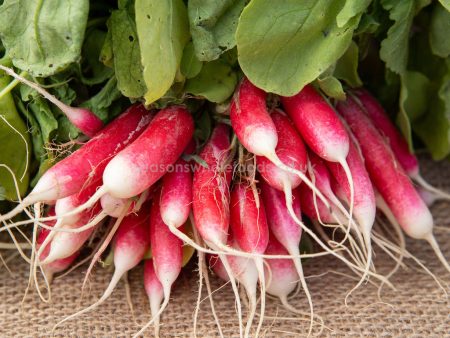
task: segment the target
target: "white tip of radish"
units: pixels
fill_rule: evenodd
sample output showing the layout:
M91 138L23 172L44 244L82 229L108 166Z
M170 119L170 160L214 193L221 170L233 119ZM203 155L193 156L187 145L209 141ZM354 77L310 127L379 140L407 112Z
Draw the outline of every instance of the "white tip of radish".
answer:
M103 183L109 193L113 196L117 198L130 198L137 194L134 194L135 186L141 184L141 182L136 182L136 177L139 177L138 173L133 172L133 166L130 162L130 160L119 155L114 157L111 161L106 167L103 174ZM136 161L139 160L137 155Z
M278 138L277 134L273 135L269 132L267 128L257 128L248 133L247 142L251 146L251 150L255 155L260 156L265 156L269 153L273 153L276 148L278 142Z
M126 211L124 207L128 207L128 204L126 199L116 198L110 195L110 194L106 194L102 196L100 201L102 209L107 215L112 217L117 218Z
M177 209L173 203L168 207L164 208L163 213L162 211L161 216L162 218L164 223L168 225L172 225L176 227L178 227L184 224L186 220L183 214L180 211L178 207Z
M408 222L405 222L406 226L404 227L404 231L411 237L417 239L427 239L433 230L433 226L434 222L431 213L428 208L423 209L419 212L412 212L410 215L409 213L407 218Z
M58 200L59 196L58 182L64 181L64 178L58 179L53 172L49 172L43 175L39 180L36 185L27 198L32 199L36 196L40 201L44 202Z

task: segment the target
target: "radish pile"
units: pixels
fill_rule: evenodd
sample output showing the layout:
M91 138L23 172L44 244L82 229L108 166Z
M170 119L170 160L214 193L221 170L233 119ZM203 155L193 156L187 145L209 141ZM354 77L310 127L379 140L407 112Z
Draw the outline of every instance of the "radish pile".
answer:
M304 233L313 240L318 252L309 256L330 255L342 261L358 279L355 289L369 278L375 283L392 285L388 277L377 273L373 258L373 245L402 258L409 256L402 247L374 231L377 206L388 217L394 233L400 227L410 237L427 240L449 273L450 268L433 235L433 218L418 189L424 189L440 198L449 198L448 194L428 185L419 174L418 161L408 150L406 143L374 97L364 90L348 91L346 100L333 105L311 84L292 97L271 97L275 104L267 105L268 94L244 78L236 90L226 115L215 124L208 140L202 145L195 136L195 122L186 105L175 105L149 112L142 104L135 104L103 128L87 113L73 118L91 139L44 174L30 193L13 210L0 216L3 232L20 226L33 225L30 278L40 291L38 272L42 272L48 288L54 274L70 268L88 241L103 231L102 241L94 251L86 278L107 248L111 247L115 269L109 285L99 300L90 306L61 320L55 327L96 308L108 299L121 277L144 261L143 286L149 298L151 317L136 335L144 334L152 324L157 335L177 279L192 248L198 252L200 276L210 292L207 264L217 276L230 284L235 297L240 337L259 336L265 318L266 294L278 297L285 308L295 314L304 316L306 312L289 304L288 297L300 284L309 304L310 335L316 321L313 298L308 290L299 244ZM28 219L16 221L13 217L24 211ZM222 334L219 315L215 317L218 331ZM241 300L240 286L244 289L246 298Z

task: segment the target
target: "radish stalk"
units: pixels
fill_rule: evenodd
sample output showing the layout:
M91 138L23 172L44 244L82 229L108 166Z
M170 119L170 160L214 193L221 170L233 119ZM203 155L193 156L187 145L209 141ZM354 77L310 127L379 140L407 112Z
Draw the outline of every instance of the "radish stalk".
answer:
M75 108L67 105L62 102L35 83L26 79L22 76L16 73L11 69L0 64L0 69L4 71L11 76L35 90L56 106L65 114L72 124L82 131L86 135L89 137L93 137L99 130L103 128L103 123L93 112L86 108Z

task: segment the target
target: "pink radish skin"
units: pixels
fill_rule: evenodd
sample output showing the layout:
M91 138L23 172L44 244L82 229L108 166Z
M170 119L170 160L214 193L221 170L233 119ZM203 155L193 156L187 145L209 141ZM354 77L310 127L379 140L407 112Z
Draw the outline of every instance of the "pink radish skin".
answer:
M47 256L40 264L45 265L55 261L56 260L66 258L78 251L88 239L94 230L94 226L88 229L80 232L73 232L59 231L55 233L50 245L50 250ZM72 224L68 223L63 224L63 229L76 229L80 228L91 220L92 216L98 214L99 208L95 206L94 210L83 211L80 215L79 220Z
M291 118L294 124L309 147L320 157L328 161L339 163L344 169L351 188L351 193L349 219L351 221L353 209L353 185L351 173L346 160L347 155L349 151L349 136L344 126L333 109L326 101L311 85L307 85L297 94L291 97L281 97L281 101L286 111Z
M352 174L354 186L354 214L358 223L362 228L365 236L369 235L375 220L376 208L375 196L372 184L360 154L355 144L351 141L348 155L346 159ZM327 164L334 177L344 191L347 201L350 201L350 187L345 173L341 166L332 162L328 162Z
M217 276L223 280L223 281L227 282L231 281L221 261L217 255L208 255L208 260L209 266Z
M431 213L418 193L407 175L404 171L389 147L356 102L352 98L348 98L347 101L338 103L338 109L352 130L360 145L365 161L366 168L375 187L380 193L404 231L410 236L417 239L424 239L428 241L441 261L450 272L450 266L441 252L432 232L433 228L433 219Z
M349 137L342 123L331 107L311 85L307 85L297 94L291 97L281 97L281 101L286 111L291 118L302 137L311 149L318 155L328 161L341 163L346 158L349 148Z
M271 259L266 261L271 272L267 271L266 276L271 276L270 280L267 280L267 293L268 293L279 298L284 306L286 306L288 310L292 310L292 306L288 305L287 296L294 291L298 283L299 276L292 260L286 259ZM287 252L284 245L283 245L274 237L270 236L268 246L266 250L266 254L275 255L285 255Z
M155 197L151 208L150 221L150 236L151 240L152 256L156 274L161 282L164 290L165 298L169 298L171 286L177 278L181 270L182 262L182 241L172 234L161 218L159 198Z
M301 220L301 211L300 198L298 189L292 191L292 200L291 211L284 202L284 194L278 190L274 189L265 182L261 182L260 185L265 207L267 211L267 220L272 233L271 235L280 241L289 254L296 257L291 260L296 270L309 302L311 318L310 331L311 333L313 322L313 303L305 280L301 261L298 255L300 254L299 247L302 231L297 222ZM291 216L294 212L296 219ZM306 185L299 185L301 187ZM270 242L270 235L268 239Z
M303 141L287 116L279 110L275 110L271 115L278 135L278 142L276 148L276 153L282 162L288 166L302 172L306 171L307 158L306 151ZM282 170L266 158L262 156L257 156L257 164L262 177L267 182L273 187L282 191L284 190L284 182L290 182L291 188L294 189L301 183L301 179L296 175Z
M11 69L0 64L0 69L1 69L11 76L35 90L59 108L67 117L73 125L77 127L80 131L89 137L93 137L103 126L103 123L93 112L86 108L76 108L68 106L46 91L37 84L28 80L21 76L17 74Z
M46 202L53 201L78 193L89 179L102 175L104 169L110 160L123 148L135 140L148 124L151 119L151 114L141 105L133 105L126 112L114 120L93 138L76 151L46 171L30 194L23 200L21 204L7 214L0 216L0 222L10 218L21 212L24 207L40 201Z
M149 300L150 307L152 318L154 318L155 333L155 337L159 337L159 315L157 318L156 316L160 308L160 306L164 298L163 287L156 274L154 269L154 265L152 259L150 259L145 261L144 270L144 284L145 290Z
M383 108L377 100L366 90L362 89L359 89L354 91L361 103L364 111L369 117L374 125L386 140L396 157L398 161L409 176L425 189L436 195L435 200L442 199L450 200L450 194L434 187L424 180L419 171L419 162L415 155L409 151L409 147L405 139L391 121Z
M152 185L163 176L169 166L175 163L182 153L193 136L194 128L193 120L187 109L181 106L172 106L159 111L144 132L132 143L113 158L106 167L103 176L104 189L114 197L123 198L130 198L141 193Z
M248 184L240 182L234 185L231 194L230 207L231 211L230 223L232 232L236 242L242 250L250 253L263 254L267 246L269 233L265 211L261 198L257 192L251 188ZM255 334L257 338L263 321L265 309L265 283L263 259L260 257L255 257L254 262L257 269L261 287L261 315L259 324ZM254 314L252 311L250 315L251 320L248 321L245 333L246 338L249 334ZM232 262L233 258L228 258ZM256 290L251 292L256 294Z
M223 124L219 124L214 129L210 139L201 152L200 156L208 167L201 166L197 166L194 174L193 185L193 211L195 227L206 244L214 250L223 249L227 249L225 244L227 240L230 218L229 200L230 196L229 185L230 187L232 171L228 159L230 152L229 128ZM226 256L223 254L218 254L230 279L237 305L240 338L242 336L242 318L241 307L238 289Z
M230 224L235 239L241 249L247 252L261 254L265 251L268 241L268 228L264 206L260 197L258 194L255 195L251 187L244 183L236 183L232 189L230 206L231 212Z
M154 271L161 284L163 291L164 301L154 314L152 312L152 318L134 337L140 336L154 321L158 322L161 314L167 306L169 301L172 287L181 271L182 265L183 247L183 242L174 235L163 221L160 210L160 192L158 191L153 198L153 202L150 213L150 239Z
M107 193L116 198L128 199L138 195L148 189L162 177L171 165L175 163L191 139L194 131L193 119L185 107L179 106L171 106L158 112L142 134L126 148L118 153L108 164L103 173L103 184L87 202L71 212L76 213L88 208Z
M334 218L329 211L329 209L323 204L321 200L316 199L317 210L314 203L314 198L313 193L306 185L301 185L299 188L299 194L303 213L307 215L311 220L316 220L322 223L331 224L336 223Z
M70 267L73 262L78 256L78 251L72 255L66 258L57 260L51 263L44 266L43 270L46 276L48 282L51 283L54 274L61 272L65 270ZM39 250L46 239L51 232L52 231L42 228L38 234L36 242L37 246L37 250ZM44 249L42 253L38 256L40 260L44 260L50 251L50 247L47 245ZM48 226L54 226L57 221L46 222ZM48 212L49 216L55 215L54 210Z
M231 182L231 171L226 162L229 155L230 146L229 137L229 129L226 125L220 124L214 130L210 139L202 151L199 156L206 162L208 168L201 166L197 166L194 176L193 185L193 210L195 225L201 236L207 243L218 244L226 244L230 219L229 202L229 186Z
M364 111L381 134L385 138L396 157L398 161L409 176L416 176L419 172L419 166L418 161L414 154L410 153L408 145L406 141L397 128L393 124L384 109L376 99L366 90L362 89L358 89L353 92L361 102L362 106L364 107Z
M175 165L175 171L166 174L163 178L160 205L162 218L165 224L179 227L187 221L191 210L192 196L192 175L188 163L182 159L179 159Z
M289 213L285 205L285 201L284 194L280 191L271 187L266 182L261 181L259 185L264 203L267 218L267 222L271 231L274 235L283 245L287 249L291 255L299 255L299 250L298 249L301 237L302 230L292 218ZM293 191L293 209L298 218L301 219L300 195L297 189ZM306 187L303 184L302 187Z
M104 293L98 301L86 308L65 318L55 325L54 329L64 322L87 312L95 308L105 301L109 297L124 274L139 264L143 260L145 253L149 250L150 240L148 225L148 206L144 206L141 211L137 215L133 214L124 218L116 234L113 247L114 253L114 261L115 271L107 288Z
M256 87L245 77L237 89L236 93L231 102L230 111L230 117L232 126L237 137L244 147L256 155L261 156L267 156L267 149L275 150L278 140L278 135L274 124L267 111L266 102L267 93Z

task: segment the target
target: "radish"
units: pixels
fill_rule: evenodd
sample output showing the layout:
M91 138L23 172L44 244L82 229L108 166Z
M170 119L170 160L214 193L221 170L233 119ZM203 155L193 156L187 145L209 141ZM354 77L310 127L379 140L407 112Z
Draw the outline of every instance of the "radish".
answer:
M78 214L67 216L65 216L66 214L85 202L93 195L98 187L101 183L100 180L95 180L82 188L80 192L65 198L57 200L55 204L55 215L59 217L53 227L50 235L46 237L39 250L37 256L40 257L42 252L53 239L58 232L56 231L65 225L71 226L78 222L82 218L84 223L86 217L81 217L84 214ZM75 234L66 234L68 233L62 235L62 237L67 238L69 243L71 243L70 237L79 235ZM56 252L53 250L52 255ZM47 264L52 261L50 259Z
M231 102L230 109L230 118L233 129L237 137L243 146L250 152L260 157L265 157L277 167L279 168L277 178L289 179L293 183L293 187L300 182L299 178L307 183L313 190L315 188L304 174L305 167L302 167L302 153L296 154L288 147L292 147L300 151L303 144L300 138L292 127L280 130L279 126L285 126L291 124L284 118L279 118L279 122L273 120L268 111L266 105L266 99L267 93L256 87L246 78L244 78L238 88ZM277 149L280 136L284 136L283 144ZM293 168L282 161L288 160L291 165L298 165ZM290 176L286 176L289 173L299 177L295 179ZM316 188L316 193L321 197L321 193ZM289 156L294 156L295 160L290 160ZM283 158L280 158L279 152L282 154ZM275 171L272 167L269 172ZM284 183L279 185L285 187ZM291 135L295 140L290 139ZM284 150L287 154L283 154ZM284 170L283 174L280 170Z
M150 215L150 240L152 253L152 257L155 273L162 286L164 298L164 301L156 313L152 317L152 319L134 336L139 336L155 321L159 321L159 317L169 303L172 286L181 271L182 265L182 245L182 241L172 234L168 227L163 221L160 210L160 197L161 193L158 191L153 199Z
M389 147L356 102L352 98L348 98L347 101L338 103L338 109L349 125L360 145L364 157L367 170L374 185L388 205L400 225L407 234L414 238L427 240L444 266L450 271L450 267L442 253L433 235L433 219L431 213L401 166L397 161L395 156Z
M367 268L369 270L372 258L371 230L375 220L376 212L376 207L375 196L371 181L367 172L356 144L350 139L349 150L346 160L351 172L353 179L353 211L358 224L361 229L364 238L367 254ZM351 201L351 189L347 180L346 174L339 164L331 162L327 162L328 167L344 192L347 201Z
M160 199L161 215L164 222L170 227L172 226L177 228L182 225L187 221L191 209L192 197L192 174L190 170L188 162L180 158L174 166L175 170L164 175L162 183L161 200Z
M208 260L209 266L217 276L223 280L223 281L227 282L231 281L225 269L223 264L219 258L218 255L208 255Z
M11 218L18 214L26 207L40 201L49 202L69 196L79 192L89 179L98 175L102 175L104 169L113 156L123 148L136 139L150 121L152 115L141 105L133 105L123 114L114 120L109 124L93 138L76 151L47 170L27 197L15 208L6 214L0 216L0 222Z
M225 124L220 124L215 127L209 140L199 155L205 163L207 167L198 165L194 173L193 186L193 205L194 225L205 243L214 250L223 249L227 250L226 245L230 220L229 191L229 186L231 182L230 151L229 129ZM237 305L239 324L240 337L242 337L242 322L241 305L239 297L239 293L227 259L224 254L218 254L230 279Z
M230 223L233 236L237 244L243 251L256 254L263 254L267 246L269 233L264 206L256 189L257 187L241 182L235 184L231 192L230 207L231 211L230 216ZM255 256L254 261L257 270L261 288L261 317L255 335L258 336L260 330L264 319L265 305L265 283L263 259ZM249 335L253 317L255 313L252 308L245 332L245 337Z
M148 227L148 206L144 205L141 211L137 214L132 214L124 218L119 228L115 237L115 241L113 246L115 271L107 288L99 300L88 307L80 311L65 318L55 325L53 330L58 326L64 322L89 311L95 308L105 301L112 293L115 287L125 273L132 269L142 261L146 252L148 251L150 243L150 239Z
M450 194L440 190L432 186L422 178L419 172L419 162L414 154L410 153L408 144L397 128L393 124L385 111L378 101L366 90L362 89L354 90L353 92L359 100L364 111L369 117L372 122L386 140L396 157L398 161L409 176L420 185L427 190L436 194L439 198L446 199L450 199Z
M300 203L301 204L303 213L307 215L311 220L316 220L323 224L323 223L328 224L333 224L335 221L335 219L329 211L329 209L324 205L322 201L315 199L312 191L305 185L301 185L298 189L299 189Z
M157 316L159 309L164 297L163 287L157 276L155 272L154 265L152 259L150 259L145 261L144 270L144 284L145 290L149 300L152 318L154 318L155 333L155 337L159 337L159 316Z
M103 128L103 123L93 112L86 108L76 108L68 106L46 91L37 84L17 74L11 69L0 64L0 69L1 69L11 76L35 90L56 106L66 115L70 122L82 132L89 137L94 137L99 130Z
M319 156L327 161L339 163L345 171L350 187L351 194L350 203L349 222L351 221L353 208L353 182L351 172L348 166L346 159L349 149L349 136L344 126L333 109L328 103L311 85L307 85L297 94L291 97L281 97L281 101L286 111L291 118L294 124L309 147Z
M61 259L56 260L42 267L48 282L50 283L53 279L54 274L66 270L74 261L78 256L79 252L75 252L75 253L68 257ZM50 233L50 231L46 229L41 229L38 235L36 243L37 245L37 249L40 249L45 240ZM40 260L44 260L48 254L50 248L48 245L39 256L38 256Z
M191 139L194 131L193 120L187 109L181 106L171 106L158 112L142 134L126 148L118 153L107 165L103 173L103 184L87 202L73 210L72 214L77 213L91 206L100 198L107 193L116 198L129 199L141 193L150 187L163 176L170 166L174 164Z
M294 264L295 261L287 259L271 259L266 261L267 265L266 269L268 270L266 275L271 276L270 280L267 280L267 293L268 293L279 298L284 307L288 310L297 313L298 311L293 306L288 303L287 296L295 290L297 286L299 278L298 271ZM279 242L276 238L273 233L271 233L266 251L266 254L275 255L282 255L286 254L286 246Z
M257 300L257 292L256 294L258 279L260 280L261 276L259 273L254 259L232 255L227 257L232 272L234 277L244 288L248 297L250 306L245 333L245 337L249 337L252 322L256 312ZM230 238L227 245L237 251L241 250L236 240ZM260 329L259 327L262 323L262 321L265 313L261 312L261 320L255 335L257 338ZM261 311L265 310L264 309L263 305L265 294L261 294Z
M292 260L294 267L297 271L296 276L296 280L300 279L302 286L305 291L310 307L310 318L311 318L309 334L311 333L314 313L312 300L305 280L301 261L299 257L300 253L299 247L302 232L296 221L292 218L289 211L284 202L284 197L282 192L273 188L263 181L259 183L260 185L267 216L267 221L273 236L282 244L289 254L293 256ZM298 189L292 192L294 198L292 200L292 209L298 220L301 220L301 212L300 197ZM267 261L274 261L276 265L277 260L271 259ZM306 187L304 184L300 186ZM268 241L270 241L269 236Z

